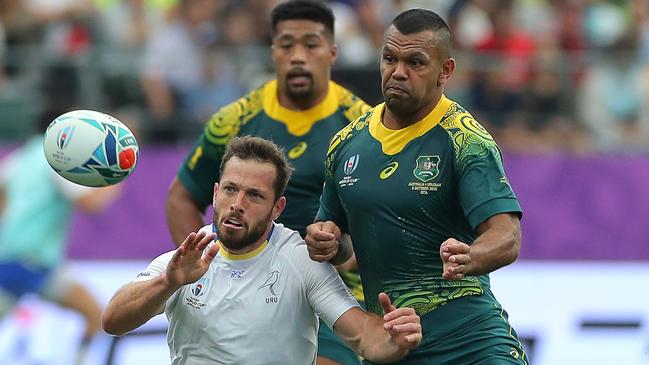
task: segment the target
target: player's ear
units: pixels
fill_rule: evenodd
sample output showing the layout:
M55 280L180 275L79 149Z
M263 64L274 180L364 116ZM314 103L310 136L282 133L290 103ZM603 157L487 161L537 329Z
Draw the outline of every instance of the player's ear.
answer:
M452 74L453 74L455 67L455 62L454 58L447 58L442 64L441 70L438 79L437 84L438 86L442 86L446 84L450 79Z
M337 60L338 48L337 44L332 42L331 45L330 49L331 59L331 64L333 65L336 61Z
M215 206L216 202L217 192L218 194L218 188L219 186L218 182L215 182L214 186L213 195L213 206Z
M274 220L278 219L281 214L283 211L286 205L286 198L282 195L275 203L273 209L272 215L272 219Z

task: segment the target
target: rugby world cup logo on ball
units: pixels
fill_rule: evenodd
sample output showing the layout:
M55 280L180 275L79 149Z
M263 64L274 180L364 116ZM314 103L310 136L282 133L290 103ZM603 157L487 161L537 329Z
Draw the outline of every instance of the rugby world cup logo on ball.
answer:
M111 116L100 112L87 110L76 110L64 114L56 118L48 127L45 133L44 144L44 153L49 164L57 173L68 180L82 185L95 187L111 185L120 182L132 173L137 163L139 149L137 141L130 130L123 123Z

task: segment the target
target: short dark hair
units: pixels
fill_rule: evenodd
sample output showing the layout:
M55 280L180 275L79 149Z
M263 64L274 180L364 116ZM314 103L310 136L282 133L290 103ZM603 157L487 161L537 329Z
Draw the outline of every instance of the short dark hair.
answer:
M323 24L328 32L330 32L333 38L334 32L334 15L331 9L321 1L309 0L291 0L278 4L272 11L271 16L272 32L274 35L278 23L282 21L291 20L309 20Z
M447 55L445 56L449 57L451 52L451 33L448 24L436 13L430 10L418 8L407 10L401 13L394 18L391 24L395 26L398 31L403 34L411 34L429 30L436 34L440 37L441 45L446 48Z
M222 176L226 164L232 157L236 157L242 160L252 160L262 163L270 163L274 165L276 172L274 191L276 201L283 195L292 173L293 169L288 162L281 148L272 142L258 137L248 136L234 137L227 145L220 167L220 173Z

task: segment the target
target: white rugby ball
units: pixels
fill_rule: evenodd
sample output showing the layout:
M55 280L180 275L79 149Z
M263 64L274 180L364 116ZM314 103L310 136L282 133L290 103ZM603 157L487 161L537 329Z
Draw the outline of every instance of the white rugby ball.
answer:
M75 183L87 186L96 187L111 185L120 182L132 173L137 163L139 149L138 144L133 134L122 122L111 116L100 112L88 110L74 110L66 113L56 118L48 127L45 133L43 147L46 158L51 167L60 175L66 179Z

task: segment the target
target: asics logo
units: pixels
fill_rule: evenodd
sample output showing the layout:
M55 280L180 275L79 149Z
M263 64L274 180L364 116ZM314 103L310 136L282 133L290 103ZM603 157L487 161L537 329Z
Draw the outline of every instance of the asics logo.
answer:
M379 175L380 179L384 180L390 177L397 169L399 165L398 162L393 162L389 164L388 165L388 166L381 171Z

